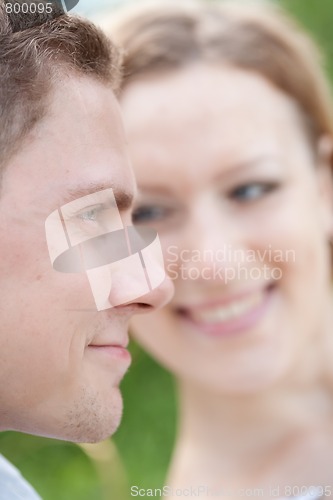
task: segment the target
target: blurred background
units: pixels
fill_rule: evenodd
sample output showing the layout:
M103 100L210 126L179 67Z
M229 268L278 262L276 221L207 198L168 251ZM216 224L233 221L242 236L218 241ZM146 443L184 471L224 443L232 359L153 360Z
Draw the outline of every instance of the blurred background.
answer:
M124 400L124 414L120 429L112 439L97 445L78 446L73 444L8 432L0 434L0 451L21 470L23 474L34 486L44 500L126 500L130 498L130 487L135 485L141 488L162 488L165 477L175 434L176 396L171 376L162 369L137 346L133 343L131 347L133 363L122 385ZM326 70L333 83L333 36L332 32L333 8L333 0L274 0L297 18L320 45L326 58ZM91 18L103 11L119 7L128 2L124 0L80 0L79 4L73 11Z

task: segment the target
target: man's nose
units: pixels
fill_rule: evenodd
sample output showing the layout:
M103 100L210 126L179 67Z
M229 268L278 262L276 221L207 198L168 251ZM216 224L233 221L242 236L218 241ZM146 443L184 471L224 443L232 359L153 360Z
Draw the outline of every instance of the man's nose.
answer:
M160 285L155 288L151 290L146 294L133 301L133 303L137 303L141 305L149 306L145 308L143 307L137 309L136 314L139 313L151 312L164 306L170 301L174 293L174 286L172 280L166 275L164 279Z
M157 233L140 234L134 229L129 228L127 236L129 255L108 265L98 267L87 271L88 277L98 311L122 305L137 304L149 306L149 309L155 309L164 306L170 299L173 292L173 286L170 279L166 276L162 251ZM146 308L136 308L142 310Z

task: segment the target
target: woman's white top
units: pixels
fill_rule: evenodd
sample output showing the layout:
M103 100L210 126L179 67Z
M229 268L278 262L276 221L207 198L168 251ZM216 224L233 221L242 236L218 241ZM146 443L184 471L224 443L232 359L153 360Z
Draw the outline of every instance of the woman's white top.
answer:
M316 490L312 489L311 493L309 493L305 495L294 497L285 497L277 499L279 500L320 500L321 498L325 498L323 496L322 489L319 490L319 489Z
M307 495L299 497L294 497L287 499L290 500L319 500L323 497L315 495L317 496L315 496L312 494L307 494Z

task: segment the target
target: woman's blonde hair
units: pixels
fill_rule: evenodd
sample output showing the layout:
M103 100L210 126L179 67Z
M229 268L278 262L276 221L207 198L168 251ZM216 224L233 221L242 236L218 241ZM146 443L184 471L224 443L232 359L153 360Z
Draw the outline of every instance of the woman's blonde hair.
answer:
M101 23L113 40L124 49L124 73L123 88L140 75L176 69L195 62L227 63L248 70L256 71L296 101L303 117L305 126L312 143L316 145L319 137L326 135L333 137L332 103L329 88L322 68L323 64L321 55L315 44L298 25L277 7L264 1L251 2L232 0L221 2L183 1L177 4L173 1L150 4L139 2L135 5L115 11Z

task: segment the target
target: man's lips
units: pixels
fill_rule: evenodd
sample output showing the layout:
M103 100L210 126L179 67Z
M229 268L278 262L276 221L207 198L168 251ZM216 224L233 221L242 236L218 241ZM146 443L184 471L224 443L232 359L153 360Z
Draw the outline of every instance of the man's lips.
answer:
M131 358L129 353L127 349L129 343L129 339L127 331L122 333L119 335L111 335L110 332L104 332L104 334L96 335L88 345L89 352L104 355L114 359L118 359L125 360L130 362Z
M131 362L131 356L128 350L123 345L115 344L109 344L99 345L91 344L87 347L88 353L98 356L100 360L104 359L113 363L120 361L125 364L126 371Z
M90 344L89 342L88 347L101 348L113 347L118 348L122 348L126 349L128 347L129 341L128 334L121 339L113 340L114 339L106 340L93 340Z

